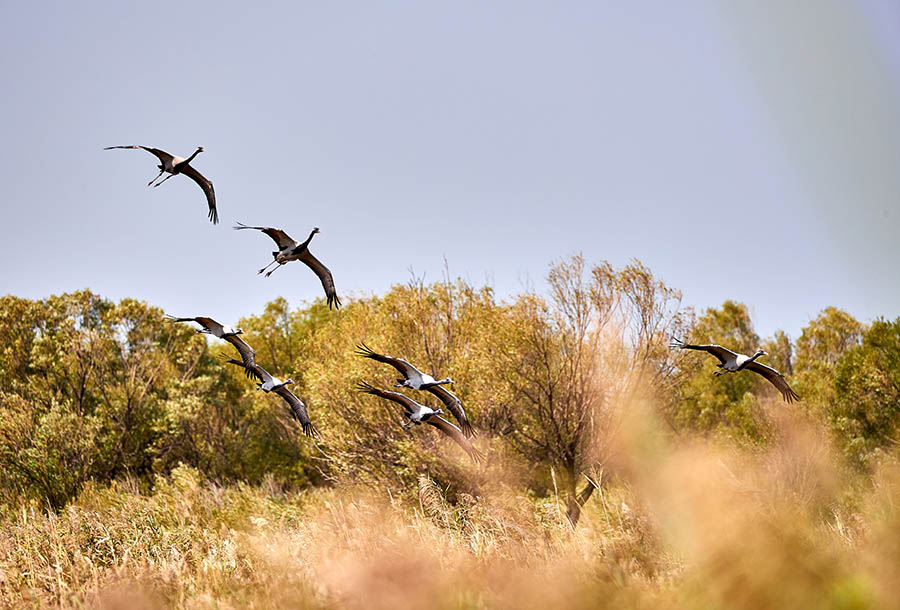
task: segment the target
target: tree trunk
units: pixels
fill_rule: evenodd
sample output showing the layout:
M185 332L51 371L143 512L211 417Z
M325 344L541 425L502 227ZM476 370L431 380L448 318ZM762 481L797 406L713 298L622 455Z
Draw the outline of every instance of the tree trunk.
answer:
M589 481L581 492L575 494L575 486L573 481L570 491L568 504L567 517L573 529L577 526L582 508L594 492L595 487L593 483Z

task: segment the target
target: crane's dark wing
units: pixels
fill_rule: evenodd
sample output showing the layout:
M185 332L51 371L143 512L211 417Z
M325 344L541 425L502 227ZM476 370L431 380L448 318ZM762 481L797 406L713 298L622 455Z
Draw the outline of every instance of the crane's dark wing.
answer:
M256 366L255 356L255 352L252 347L239 337L234 335L223 338L228 342L235 346L241 356L242 361L245 367L249 369Z
M419 406L416 402L404 395L396 392L386 391L376 388L365 382L359 381L356 386L357 390L364 393L372 394L397 403L403 406L408 415L413 413L417 410Z
M372 359L390 365L400 372L408 380L412 374L421 374L416 368L408 362L399 358L395 358L380 354L375 352L364 343L357 346L356 354L360 356Z
M143 149L155 155L163 165L171 165L174 158L174 156L160 149L139 145L126 145L124 146L117 146L105 147L104 150L119 149Z
M285 400L289 406L293 415L301 425L305 435L311 437L318 437L318 433L311 421L308 415L307 409L304 403L286 387L282 386L274 391Z
M201 317L194 317L193 320L200 324L209 331L213 331L222 334L224 331L224 326L213 319L208 317Z
M776 387L781 393L786 402L791 403L795 400L800 400L800 397L790 387L782 374L773 368L753 360L743 368L757 373L764 377Z
M220 333L224 332L224 326L213 319L208 317L176 317L166 314L166 317L175 322L195 322L199 324L208 331Z
M170 314L165 314L164 317L174 322L181 322L196 321L196 318L190 317L176 317Z
M337 296L332 275L328 268L326 267L307 250L298 258L303 262L319 277L326 295L327 303L330 309L333 304L336 309L340 309L341 303L339 297Z
M212 182L206 178L192 166L183 164L178 169L179 172L188 176L198 184L206 195L209 211L208 218L214 224L218 224L219 220L216 205L216 198Z
M457 420L463 433L467 437L475 436L475 431L468 420L460 399L440 385L426 387L427 391L438 397Z
M266 370L258 364L254 364L253 367L254 375L258 378L263 382L273 382L274 380L273 376Z
M474 462L479 463L484 459L483 454L476 449L469 439L466 438L458 427L445 419L437 415L433 415L425 422L439 429L452 439L467 452Z
M243 361L228 358L223 355L223 359L226 363L230 363L243 368L248 378L257 380L262 383L264 381L263 374L266 371L258 365L246 366Z
M281 229L269 227L253 226L249 226L242 223L238 222L238 226L233 227L235 230L250 229L258 230L264 233L274 240L280 250L293 247L296 245L296 241L294 240Z
M713 344L685 344L682 340L672 337L670 347L682 349L687 349L705 351L713 355L723 364L737 356L736 353L721 346Z

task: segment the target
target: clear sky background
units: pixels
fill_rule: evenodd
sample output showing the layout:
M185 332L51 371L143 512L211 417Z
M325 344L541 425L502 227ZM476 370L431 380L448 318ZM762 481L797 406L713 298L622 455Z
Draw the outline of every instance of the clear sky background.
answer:
M580 251L591 261L608 260L618 267L637 257L699 309L733 298L749 304L761 335L782 327L793 336L824 306L836 305L863 319L900 316L900 8L894 0L816 0L640 2L180 2L2 2L0 16L0 291L34 299L87 287L108 298L138 297L178 315L210 315L226 323L261 310L267 301L282 295L295 305L323 294L315 275L296 262L266 280L255 271L270 261L274 243L261 233L231 231L234 221L279 226L301 240L314 225L322 229L310 248L333 272L340 295L378 294L409 278L409 268L431 280L440 279L445 256L452 275L492 285L503 298L532 285L540 291L549 261ZM146 188L157 161L145 151L102 151L102 146L144 143L187 157L199 144L207 149L192 164L215 183L221 224L210 225L203 194L189 178L176 176L157 189Z

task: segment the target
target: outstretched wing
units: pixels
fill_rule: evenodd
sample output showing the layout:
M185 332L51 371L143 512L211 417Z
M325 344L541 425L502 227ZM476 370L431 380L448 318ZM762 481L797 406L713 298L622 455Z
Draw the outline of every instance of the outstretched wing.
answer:
M219 223L216 205L216 198L212 182L206 178L198 171L188 164L177 168L181 173L187 175L198 184L206 195L209 211L208 218L215 224Z
M181 322L196 321L196 318L192 317L177 317L170 314L164 314L164 317L174 322Z
M670 343L670 347L682 349L698 350L708 352L714 356L723 364L736 357L736 353L721 346L713 344L688 344L679 339L673 337Z
M306 436L317 437L318 433L310 420L306 406L301 400L286 387L282 386L274 391L285 400L289 406L293 415L302 426L303 432Z
M326 295L327 303L330 309L333 304L336 309L340 309L341 303L339 297L337 296L332 275L329 269L326 267L307 250L298 258L303 262L319 277Z
M364 343L357 346L356 354L360 356L368 358L391 365L408 379L414 374L421 375L417 368L403 359L390 357L382 354L376 353Z
M764 377L780 391L785 401L791 403L795 400L800 400L800 397L790 387L782 374L773 368L755 361L753 361L745 366L745 369L750 370L759 374Z
M249 226L242 223L238 222L238 226L233 227L235 230L250 229L258 230L264 233L274 240L280 250L293 247L297 244L293 239L281 229L269 227L255 226Z
M446 389L441 385L436 385L426 388L427 391L438 397L457 420L463 433L467 437L475 436L475 431L468 420L460 399Z
M241 356L242 361L245 367L249 369L256 366L255 355L254 349L242 339L236 335L233 335L223 338L228 342L235 346Z
M476 449L469 439L466 438L458 427L440 416L435 415L428 418L427 423L437 428L443 432L467 452L474 462L479 463L484 459L483 454Z
M200 316L198 317L177 317L166 314L166 317L175 322L195 322L201 325L206 330L215 335L220 335L224 333L224 327L212 318Z
M174 156L160 149L139 145L125 145L121 146L115 146L105 147L104 150L119 149L143 149L155 155L163 165L171 166Z
M356 386L358 391L378 396L385 399L395 402L403 406L408 415L413 413L418 409L420 405L405 395L395 392L378 389L365 382L359 381Z
M224 326L213 319L209 317L200 316L192 319L200 324L205 328L215 334L220 334L224 333Z

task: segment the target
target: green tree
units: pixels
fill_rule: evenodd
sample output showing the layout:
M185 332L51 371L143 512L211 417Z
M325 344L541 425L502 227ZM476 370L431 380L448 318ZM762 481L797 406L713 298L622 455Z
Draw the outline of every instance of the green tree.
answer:
M838 363L850 349L860 344L865 327L848 313L834 307L827 307L805 327L797 341L795 365L796 379L795 388L802 397L805 408L823 418L831 409L835 400L835 370Z
M793 345L787 334L782 330L776 330L775 335L764 342L763 348L768 354L769 365L775 368L786 376L790 376L794 374L793 351Z
M863 325L845 311L829 306L820 312L802 331L796 345L796 371L813 370L823 366L833 368L847 351L860 343L864 329Z
M56 508L66 503L89 478L107 481L126 474L149 480L154 472L167 469L184 460L212 477L258 479L282 465L285 477L298 479L296 441L272 433L278 419L277 410L258 411L246 380L229 377L203 338L188 327L167 322L158 309L128 298L116 304L85 291L35 301L6 297L0 300L0 335L7 343L0 357L0 404L0 498L10 502L22 497L43 498Z
M849 456L860 463L865 463L885 448L898 445L898 428L900 424L900 318L892 322L881 319L874 321L864 334L861 345L849 347L836 365L834 386L835 398L830 414L835 429Z

